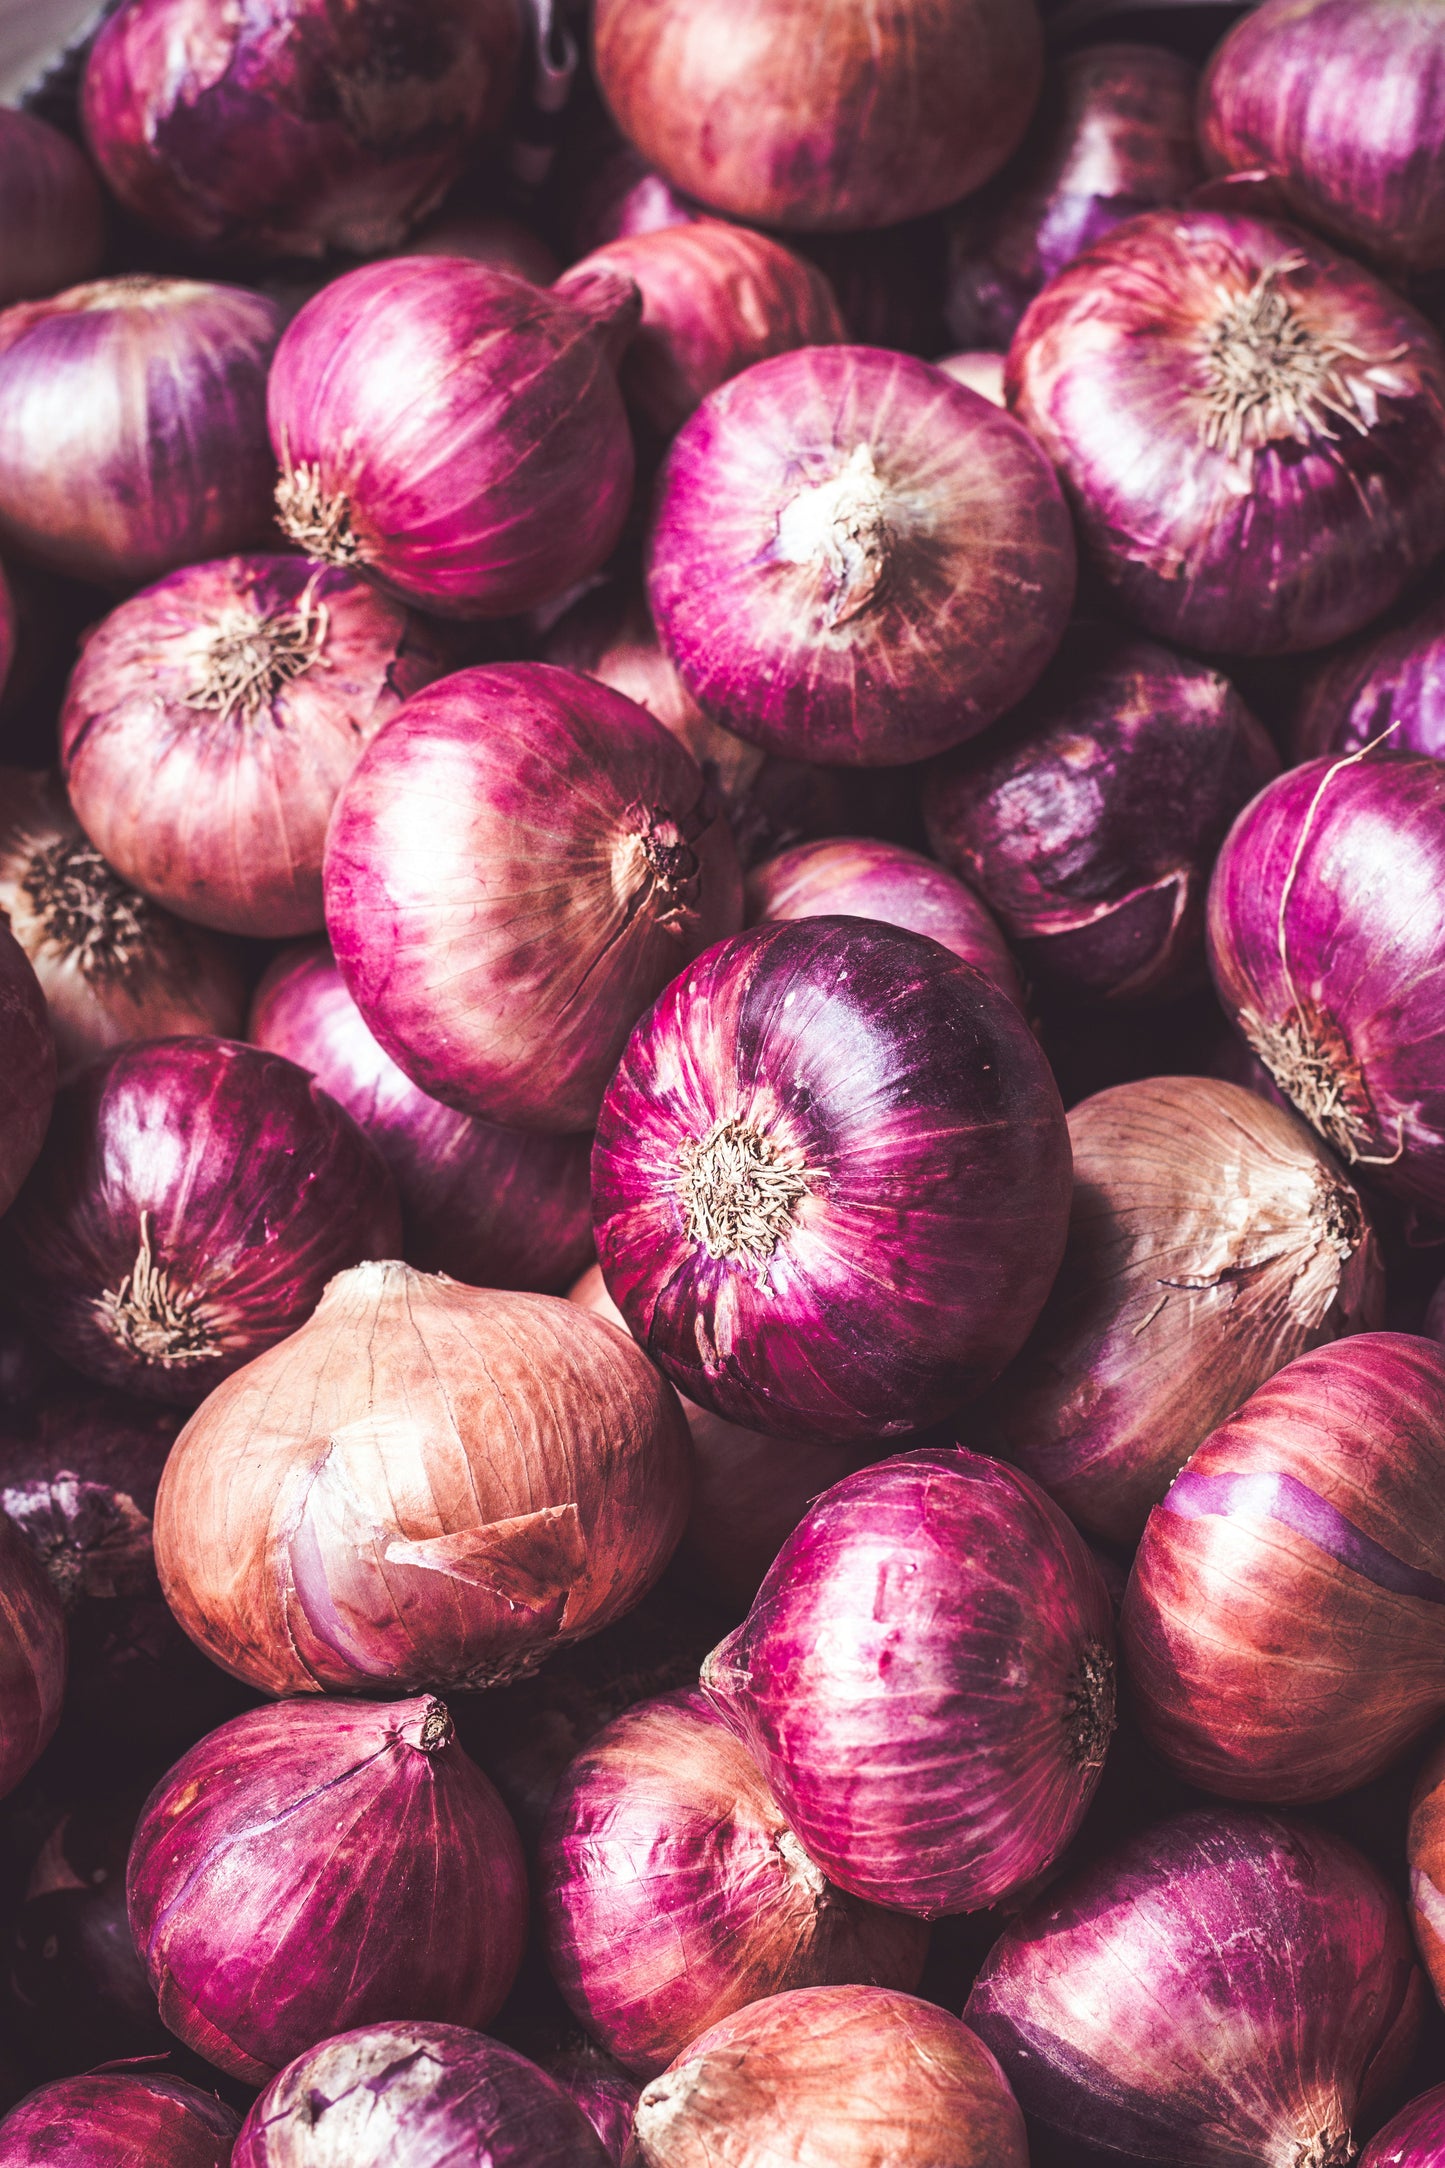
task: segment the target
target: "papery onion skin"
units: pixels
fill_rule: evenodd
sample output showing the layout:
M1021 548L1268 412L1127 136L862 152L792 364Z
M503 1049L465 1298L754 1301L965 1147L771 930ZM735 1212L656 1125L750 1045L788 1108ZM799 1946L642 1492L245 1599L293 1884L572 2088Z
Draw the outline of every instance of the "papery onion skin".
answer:
M1375 2135L1360 2157L1359 2168L1435 2168L1445 2152L1445 2085L1437 2085L1412 2101Z
M329 283L299 312L282 336L268 386L268 425L282 472L277 499L281 530L308 554L355 567L404 599L442 616L502 617L546 601L598 570L619 537L633 490L634 452L613 364L613 346L636 325L641 299L629 282L599 274L593 293L544 294L527 281L463 258L414 256L368 265Z
M649 547L648 592L659 633L687 688L706 711L764 749L792 757L863 766L896 765L942 751L981 730L1028 691L1056 649L1074 595L1074 538L1056 479L1038 449L1010 418L924 362L871 347L809 347L756 365L708 397L677 436L663 471Z
M62 2162L69 2168L119 2168L124 2162L144 2162L147 2168L227 2168L241 2118L217 2097L185 2081L156 2072L119 2073L105 2070L56 2081L30 2094L0 2122L0 2162L7 2168L50 2168Z
M1445 1666L1438 1655L1445 1588L1445 1348L1410 1334L1372 1332L1304 1354L1265 1383L1199 1446L1150 1518L1137 1554L1123 1611L1121 1644L1145 1735L1188 1780L1230 1797L1291 1804L1329 1798L1377 1775L1445 1709Z
M606 1286L641 1343L683 1394L731 1422L816 1442L892 1437L947 1414L1003 1368L1038 1313L1062 1254L1069 1190L1067 1131L1053 1078L1019 1009L978 973L927 938L871 921L833 917L760 927L715 947L670 985L634 1032L602 1105L593 1157L594 1232Z
M1379 738L1392 750L1445 758L1445 592L1436 593L1403 623L1368 632L1318 663L1308 674L1292 720L1291 740L1295 759L1301 763L1320 755L1354 753Z
M0 919L0 1041L7 1053L0 1067L0 1214L7 1212L41 1150L51 1116L56 1087L56 1049L44 995L28 958L4 921Z
M0 111L0 205L3 209L4 234L0 246L0 309L19 301L44 297L92 277L100 266L105 244L105 216L101 194L87 161L71 139L33 113L8 106Z
M1445 1850L1441 1841L1445 1823L1445 1753L1438 1745L1429 1756L1416 1779L1412 1800L1406 1850L1410 1874L1410 1913L1417 1947L1440 1999L1445 1981ZM1445 2140L1445 2115L1442 2115L1440 2135Z
M1205 1808L1154 1826L1077 1875L1007 1929L986 1961L965 2008L965 2020L993 2050L1029 2118L1079 2143L1188 2168L1329 2168L1354 2159L1352 2132L1393 2103L1418 2031L1425 1995L1400 1906L1380 1875L1348 1843L1303 1825L1260 1814Z
M1079 525L1083 553L1121 608L1146 631L1189 647L1238 656L1300 653L1354 633L1388 608L1445 545L1445 351L1425 320L1380 282L1301 230L1200 208L1148 214L1116 229L1064 269L1029 307L1009 351L1008 402L1058 469Z
M66 1632L60 1600L24 1537L6 1515L0 1513L0 1797L11 1792L31 1768L54 1733L60 1717L66 1676Z
M795 2168L889 2168L901 2161L947 2162L949 2168L1027 2168L1029 2154L1022 2117L994 2057L963 2023L931 2002L871 1986L825 1986L768 1997L719 2022L686 2048L666 2073L643 2088L628 2168L766 2168L786 2160Z
M75 811L94 844L135 886L189 920L228 932L277 938L315 932L323 925L322 864L327 825L337 795L365 748L408 698L452 666L437 629L381 595L353 571L288 556L253 555L186 567L125 602L89 634L69 684L61 719L61 763Z
M909 1452L845 1479L818 1500L782 1548L744 1622L703 1664L702 1689L753 1755L807 1852L831 1880L860 1897L925 1918L982 1908L1019 1889L1054 1861L1079 1825L1096 1785L1114 1725L1113 1633L1109 1597L1080 1536L1027 1476L959 1449Z
M177 566L256 542L269 528L274 466L266 440L264 387L281 320L276 304L259 294L228 286L136 275L81 285L49 300L18 305L0 317L0 539L49 568L110 588L133 589Z
M394 1187L380 1153L352 1120L295 1065L231 1040L191 1037L141 1042L87 1068L59 1095L46 1149L4 1228L0 1265L17 1312L43 1342L87 1376L159 1400L190 1406L248 1358L294 1331L311 1312L330 1276L363 1257L395 1251L400 1218Z
M339 799L328 839L325 873L328 934L344 979L372 1032L413 1081L444 1102L506 1126L566 1132L589 1129L633 1022L678 970L741 921L741 880L734 845L693 760L649 714L598 683L545 664L509 664L460 672L415 697L362 758Z
M1198 1444L1270 1376L1308 1348L1384 1322L1384 1265L1363 1205L1336 1163L1297 1117L1232 1084L1183 1075L1120 1085L1085 1100L1069 1112L1075 1196L1065 1260L1034 1333L981 1409L969 1413L969 1433L1023 1467L1083 1529L1123 1547L1137 1543L1150 1511Z
M631 2134L640 2087L599 2050L588 2044L542 2058L540 2066L584 2112L616 2168L620 2168Z
M388 1262L340 1274L302 1329L237 1375L197 1410L171 1452L157 1502L154 1545L164 1590L183 1626L222 1667L270 1694L486 1686L528 1675L552 1649L591 1634L627 1610L661 1572L681 1533L690 1493L686 1426L673 1394L626 1335L554 1298L474 1289ZM371 1350L365 1373L354 1362L358 1343Z
M790 1830L757 1766L700 1693L692 1692L641 1703L613 1721L573 1760L552 1798L538 1859L538 1894L543 1942L550 1970L578 2021L631 2072L644 2079L657 2075L703 2031L746 2005L783 1990L860 1981L910 1992L919 1984L928 1942L926 1926L850 1898L829 1884Z

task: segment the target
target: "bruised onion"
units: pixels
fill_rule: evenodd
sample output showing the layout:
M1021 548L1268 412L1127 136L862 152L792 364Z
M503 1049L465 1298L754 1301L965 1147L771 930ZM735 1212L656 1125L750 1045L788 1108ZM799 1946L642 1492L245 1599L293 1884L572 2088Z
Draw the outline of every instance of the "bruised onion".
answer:
M1029 2118L1081 2144L1193 2168L1339 2168L1355 2159L1355 2131L1393 2103L1414 2043L1425 1998L1400 1906L1378 1873L1350 1846L1331 1835L1270 1816L1203 1809L1152 1827L1084 1871L1006 1930L985 1963L965 2009L965 2020L994 2052Z
M127 601L89 634L70 682L61 719L61 759L73 806L90 839L131 883L187 919L231 932L275 937L318 931L324 920L321 869L326 830L336 796L367 744L408 698L450 666L436 633L421 618L379 595L355 572L285 556L255 555L189 566Z
M628 1609L660 1573L679 1536L688 1504L687 1430L672 1392L624 1333L555 1298L474 1289L394 1263L372 1263L337 1276L301 1330L224 1383L189 1420L168 1461L155 1512L155 1547L164 1589L184 1627L225 1669L270 1693L485 1686L527 1675L554 1648L594 1632Z
M1303 761L1324 754L1351 754L1382 737L1392 750L1445 758L1445 590L1440 590L1402 623L1369 632L1324 659L1309 672L1293 720L1292 740L1296 760Z
M540 2066L584 2112L616 2168L621 2167L632 2130L639 2088L611 2059L587 2042L579 2047L544 2057Z
M1081 1527L1123 1546L1137 1542L1147 1517L1196 1446L1271 1375L1309 1348L1383 1321L1384 1279L1379 1247L1354 1189L1325 1150L1293 1115L1232 1084L1185 1076L1126 1083L1087 1099L1069 1112L1075 1194L1065 1260L1035 1331L969 1427L1036 1479Z
M1360 629L1393 603L1445 545L1445 350L1424 320L1380 282L1304 232L1241 215L1201 209L1148 214L1116 229L1067 266L1033 302L1014 339L1006 374L1009 403L1059 470L1077 517L1086 557L1121 607L1148 631L1183 644L1234 655L1270 655L1317 648Z
M122 2168L122 2164L145 2162L145 2168L227 2168L241 2118L215 2095L185 2081L154 2071L131 2072L103 2070L50 2083L30 2094L0 2122L0 2164L7 2168Z
M333 1274L365 1257L394 1251L400 1226L395 1192L381 1155L350 1118L295 1065L234 1041L191 1036L142 1042L88 1067L59 1095L47 1145L20 1201L4 1223L0 1257L16 1311L46 1345L87 1375L157 1399L191 1404L251 1356L297 1330Z
M6 1514L0 1513L0 1797L14 1790L44 1749L59 1722L66 1675L66 1634L60 1599L25 1539Z
M101 193L85 157L68 137L35 114L6 105L0 112L0 307L49 295L92 277L99 268L105 244L105 219Z
M1359 2168L1435 2168L1445 2154L1445 2085L1438 2085L1414 2099L1377 2134L1360 2155Z
M649 595L659 632L688 690L708 714L773 753L857 765L895 765L944 750L981 730L1030 689L1057 646L1074 593L1073 535L1056 479L1036 446L1011 418L922 361L869 347L813 347L758 363L708 397L676 438L663 472L650 544Z
M337 800L325 865L327 923L338 966L369 1028L401 1068L428 1093L485 1120L533 1130L587 1130L634 1021L677 971L741 920L741 885L735 849L694 761L649 714L596 682L545 664L512 664L462 671L416 696L366 753Z
M17 306L0 315L0 539L54 570L109 587L134 588L182 564L249 545L267 531L274 471L265 428L265 379L281 323L277 306L260 294L222 285L134 275L77 286L51 299Z
M0 1043L6 1051L0 1066L0 1216L7 1211L41 1150L51 1116L56 1086L56 1051L44 994L25 952L0 915Z

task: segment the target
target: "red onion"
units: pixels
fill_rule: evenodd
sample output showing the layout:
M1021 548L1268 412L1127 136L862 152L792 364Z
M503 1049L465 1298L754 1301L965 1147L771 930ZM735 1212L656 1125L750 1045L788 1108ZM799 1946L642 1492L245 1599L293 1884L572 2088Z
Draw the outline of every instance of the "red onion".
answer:
M618 137L609 121L585 136L576 131L562 143L557 180L557 211L578 257L615 240L691 223L707 215L701 208L674 189L631 144Z
M427 1093L488 1120L521 1128L572 1131L589 1128L632 1025L643 1008L690 959L741 921L741 886L735 850L693 760L647 713L594 681L547 665L515 664L460 672L417 696L366 753L338 800L326 854L327 924L340 970L367 1023L388 1053Z
M1238 655L1290 653L1321 646L1369 624L1445 546L1445 352L1426 322L1375 278L1299 230L1200 209L1149 214L1113 231L1061 272L1031 306L1015 337L1007 370L1008 401L1061 472L1093 567L1124 609L1147 630L1187 645Z
M1334 1796L1376 1775L1445 1711L1445 1663L1440 1654L1445 1587L1445 1348L1415 1335L1373 1332L1304 1354L1265 1383L1199 1446L1150 1518L1136 1557L1122 1617L1123 1646L1140 1721L1149 1739L1188 1780L1232 1797L1297 1803Z
M978 732L1027 692L1056 648L1074 593L1074 544L1057 482L1035 446L1010 418L923 362L868 347L809 348L757 364L710 396L677 437L663 472L650 548L649 593L659 632L690 694L729 728L778 754L872 766L921 759Z
M69 686L61 721L62 762L73 805L89 837L128 880L187 919L232 932L275 937L317 931L323 923L322 855L332 804L363 750L408 698L450 666L434 627L378 594L354 572L284 556L249 556L190 566L126 602L89 635Z
M593 48L599 85L623 131L674 186L714 208L752 222L789 228L849 230L889 225L944 206L982 183L1003 163L1022 135L1039 88L1042 56L1039 20L1032 0L900 0L883 19L849 10L823 21L807 0L766 0L741 24L729 0L657 0L640 11L630 0L597 0Z
M35 114L8 106L0 110L0 216L3 220L3 237L0 241L0 309L15 302L45 297L93 276L99 268L105 246L105 216L101 194L87 161L71 140Z
M1293 749L1300 762L1325 753L1354 753L1383 735L1391 749L1445 758L1445 590L1439 590L1403 623L1371 631L1322 660L1308 675L1293 720Z
M633 484L633 452L612 358L637 322L641 298L629 281L601 273L561 294L542 294L527 281L463 258L414 256L366 266L326 285L286 327L267 393L271 437L283 471L277 494L280 527L308 556L359 570L409 601L449 617L503 617L548 600L598 569L619 537Z
M59 1722L66 1675L66 1634L60 1600L22 1534L4 1513L0 1513L0 1797L12 1791L39 1757Z
M602 1107L593 1159L594 1229L607 1289L648 1352L687 1397L735 1423L816 1441L891 1437L946 1414L1005 1365L1037 1315L1062 1255L1069 1185L1067 1135L1056 1087L1030 1030L1013 1002L933 940L870 921L831 917L757 928L713 949L673 982L633 1033Z
M0 315L0 538L49 567L102 585L132 589L184 563L248 545L267 530L274 468L265 437L265 377L281 323L277 305L259 294L227 286L137 275L78 286L49 300L17 306Z
M233 1041L193 1037L142 1042L86 1069L59 1096L47 1144L22 1198L4 1224L3 1265L17 1312L43 1342L88 1376L163 1400L190 1405L241 1364L298 1329L331 1276L362 1258L394 1252L400 1223L394 1189L380 1154L352 1120L295 1065Z
M56 1053L44 995L25 953L0 915L0 1043L6 1050L0 1066L0 1216L8 1210L40 1151L50 1120L56 1085Z
M964 2018L995 2052L1028 2117L1074 2141L1134 2157L1158 2157L1181 2168L1342 2168L1356 2157L1352 2127L1384 2109L1398 2089L1419 2023L1424 1995L1400 1907L1381 1877L1352 1847L1329 1835L1269 1816L1203 1809L1154 1826L1087 1870L1005 1932L982 1968Z
M1420 1771L1414 1788L1407 1838L1407 1854L1410 1872L1410 1908L1416 1943L1439 1997L1445 1984L1445 1828L1445 1751L1437 1744Z
M133 2162L149 2168L227 2168L240 2118L217 2097L179 2079L148 2071L132 2074L102 2071L89 2075L69 2077L33 2092L0 2122L0 2161L8 2168L122 2168Z
M1410 2103L1376 2135L1360 2156L1359 2168L1435 2168L1445 2154L1445 2085L1437 2085Z
M616 2065L588 2042L579 2047L544 2057L540 2066L584 2112L616 2168L621 2167L632 2130L639 2089Z
M539 287L548 287L559 277L562 266L547 243L527 225L505 213L446 208L414 234L400 253L411 255L463 257L525 279Z
M329 246L374 255L394 250L462 172L480 132L500 126L512 94L522 42L518 0L428 0L425 8L397 8L387 0L353 0L340 12L320 0L268 0L267 6L227 6L223 0L126 0L95 38L83 75L82 114L91 151L121 204L161 231L194 245L272 255L320 256Z
M1022 2117L992 2054L964 2024L932 2003L870 1986L825 1986L768 1997L717 2023L685 2049L667 2072L644 2088L637 2110L632 2168L812 2168L893 2168L902 2162L947 2164L947 2168L1026 2168L1029 2157Z
M1057 1857L1078 1826L1095 1788L1115 1721L1110 1601L1080 1536L1028 1477L967 1452L916 1450L847 1478L818 1501L783 1547L744 1622L703 1664L703 1689L755 1758L807 1853L834 1883L860 1897L927 1918L984 1907L1018 1890Z
M424 1685L478 1687L528 1675L554 1648L587 1636L625 1612L660 1574L681 1533L689 1492L685 1425L672 1393L627 1336L569 1304L542 1296L477 1290L388 1262L340 1274L301 1329L216 1390L191 1419L169 1458L157 1502L154 1544L163 1587L184 1628L227 1670L268 1692L417 1690Z
M934 365L966 388L1000 407L1005 406L1005 355L991 350L956 352L938 359Z

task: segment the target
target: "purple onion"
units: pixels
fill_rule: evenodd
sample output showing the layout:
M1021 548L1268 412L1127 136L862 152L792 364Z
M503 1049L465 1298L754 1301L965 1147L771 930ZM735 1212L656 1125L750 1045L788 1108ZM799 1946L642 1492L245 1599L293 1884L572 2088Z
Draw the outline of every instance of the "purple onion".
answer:
M1369 632L1322 660L1307 675L1291 732L1294 755L1301 762L1323 754L1351 754L1380 738L1392 750L1445 758L1445 589L1439 589L1402 623Z
M130 2168L227 2168L240 2118L216 2096L182 2080L151 2072L125 2074L103 2071L59 2080L32 2093L0 2121L0 2163L5 2168Z
M640 2086L590 2042L543 2057L540 2065L581 2109L599 2137L610 2160L621 2168L631 2135Z
M7 1516L0 1512L0 1797L14 1790L47 1745L59 1721L66 1678L66 1631L60 1599L24 1537Z
M37 115L6 105L0 113L0 306L51 295L93 276L100 266L105 244L105 216L102 198L89 164L72 141Z
M29 960L4 919L0 921L0 1041L6 1052L0 1067L0 1215L9 1208L41 1150L51 1116L56 1086L56 1052L45 998Z
M1359 2168L1436 2168L1445 2155L1445 2084L1435 2086L1412 2101L1375 2135L1360 2157Z

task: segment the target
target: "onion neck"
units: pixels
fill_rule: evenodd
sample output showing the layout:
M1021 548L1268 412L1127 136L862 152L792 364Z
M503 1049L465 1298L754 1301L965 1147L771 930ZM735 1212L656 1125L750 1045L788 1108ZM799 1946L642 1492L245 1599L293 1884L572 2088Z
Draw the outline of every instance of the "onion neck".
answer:
M239 604L223 612L194 655L191 680L185 696L187 706L217 714L224 722L236 716L248 724L269 707L281 689L316 667L329 667L323 654L329 630L329 613L324 602L316 600L316 579L311 580L294 607L263 614L251 605Z
M132 982L150 951L160 924L160 913L150 900L128 886L82 834L61 834L32 847L18 883L47 942L73 960L91 983Z
M884 588L895 541L886 518L886 493L868 444L858 444L841 470L826 481L806 484L781 508L773 554L777 560L813 568L822 592L824 622L830 629L852 621L871 605Z
M814 1188L815 1175L793 1155L785 1153L758 1125L738 1115L718 1119L704 1135L681 1148L679 1193L686 1213L687 1240L700 1245L710 1258L759 1270L759 1284L767 1287L766 1267L795 1224L798 1210Z
M831 1900L832 1885L805 1849L801 1841L790 1827L783 1827L775 1838L775 1848L790 1883L801 1892L813 1909L819 1909Z
M405 1745L428 1757L441 1751L451 1744L455 1734L453 1721L445 1704L439 1698L427 1697L397 1726L397 1735Z
M1100 1643L1091 1643L1083 1650L1066 1690L1064 1720L1069 1756L1076 1767L1086 1771L1102 1768L1116 1724L1116 1673L1113 1655Z
M136 1261L115 1290L105 1290L94 1305L103 1326L113 1340L128 1353L166 1369L183 1368L215 1358L223 1350L199 1298L193 1291L181 1288L153 1258L149 1213L141 1212L140 1237Z
M1300 256L1287 256L1264 270L1246 291L1224 294L1218 314L1205 326L1203 362L1205 405L1202 433L1205 443L1237 459L1281 438L1332 437L1336 420L1360 431L1367 425L1346 367L1369 360L1358 347L1325 338L1307 324L1280 288L1279 279L1303 265Z
M614 366L619 362L641 324L644 304L641 290L636 281L608 264L591 264L577 267L563 275L551 291L587 320L607 356Z
M309 557L334 566L353 566L362 560L362 545L352 525L350 503L343 491L326 491L319 465L305 461L292 465L287 457L275 490L277 522L283 533Z
M1324 2127L1312 2137L1299 2143L1288 2168L1351 2168L1358 2156L1358 2151L1350 2131L1340 2132Z

